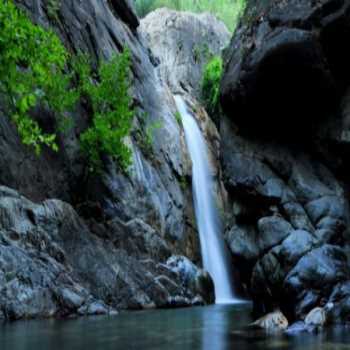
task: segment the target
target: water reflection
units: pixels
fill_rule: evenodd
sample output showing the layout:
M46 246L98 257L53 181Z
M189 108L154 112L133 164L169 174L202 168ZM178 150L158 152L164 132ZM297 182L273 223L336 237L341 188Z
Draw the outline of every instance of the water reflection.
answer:
M103 350L121 349L132 350L218 350L234 349L241 350L283 349L290 350L312 350L316 349L327 350L350 350L350 333L347 329L339 328L315 335L303 334L292 337L282 336L268 337L262 333L244 332L244 326L251 322L249 307L243 305L231 306L216 305L211 307L171 310L161 310L124 313L112 318L89 318L65 321L39 321L21 322L0 326L0 350L36 350L40 349L61 350Z

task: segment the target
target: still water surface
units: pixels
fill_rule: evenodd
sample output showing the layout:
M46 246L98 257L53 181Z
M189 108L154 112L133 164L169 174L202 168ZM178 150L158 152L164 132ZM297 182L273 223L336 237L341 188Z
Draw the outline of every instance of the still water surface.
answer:
M0 349L23 350L93 350L97 349L106 350L117 349L134 350L224 350L228 349L239 350L279 349L308 350L350 350L350 330L342 328L335 329L316 335L281 336L267 337L262 334L247 333L241 330L251 321L249 306L243 305L234 305L230 306L218 305L208 307L171 310L162 310L135 312L126 312L113 317L84 318L75 320L61 321L56 320L20 322L0 326Z

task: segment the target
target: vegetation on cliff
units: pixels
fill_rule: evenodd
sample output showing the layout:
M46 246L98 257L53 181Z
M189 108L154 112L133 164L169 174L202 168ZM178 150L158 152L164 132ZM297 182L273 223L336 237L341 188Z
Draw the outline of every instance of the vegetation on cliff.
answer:
M92 124L81 136L81 144L82 148L89 158L91 171L98 170L102 165L102 155L108 155L115 158L121 168L125 170L130 165L131 157L131 152L124 142L124 140L130 133L134 114L134 110L130 107L132 103L132 98L129 92L131 87L130 70L130 51L126 49L120 54L114 57L108 62L101 62L98 71L98 83L93 83L91 79L92 73L91 66L87 59L79 60L75 66L79 76L81 93L89 99L93 112Z
M45 133L33 118L31 114L36 106L44 107L64 118L66 112L72 108L77 98L75 91L70 88L70 75L65 73L65 68L68 58L68 54L57 36L51 31L32 24L30 20L10 1L0 0L0 92L12 120L16 126L23 143L34 148L35 152L39 154L43 145L49 146L57 152L56 133Z
M70 118L70 112L74 110L79 99L83 96L87 98L93 112L91 126L80 135L81 147L90 162L90 168L95 170L102 165L101 156L106 154L115 158L124 170L130 162L130 151L124 143L125 137L129 135L132 123L134 112L131 107L132 99L129 93L131 87L130 72L130 54L128 50L113 57L109 62L101 62L97 74L93 73L88 57L84 60L72 57L67 51L55 33L32 23L23 12L16 8L12 1L0 0L0 92L2 101L24 144L33 148L36 154L40 154L43 146L48 146L54 151L58 151L57 135L72 124ZM34 116L39 109L55 115L57 122L56 129L52 132L45 132ZM80 84L74 83L77 77Z
M162 7L166 7L181 11L188 11L198 13L205 12L209 12L215 15L223 21L232 32L235 28L239 18L245 6L245 0L195 0L197 1L191 0L135 0L135 4L137 12L140 17L143 17L157 8Z
M202 82L202 96L206 109L209 114L213 116L220 113L219 94L220 96L220 82L222 77L223 71L223 62L221 57L215 56L209 61L204 70Z

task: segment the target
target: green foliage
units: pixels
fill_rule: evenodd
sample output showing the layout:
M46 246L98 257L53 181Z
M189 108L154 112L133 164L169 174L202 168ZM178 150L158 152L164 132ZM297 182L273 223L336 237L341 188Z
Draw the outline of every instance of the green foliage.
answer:
M212 13L225 22L225 23L232 32L235 28L238 20L244 9L246 0L135 0L136 9L140 17L143 17L157 8L162 7L166 7L183 11L189 11L199 13L208 11Z
M149 12L153 11L156 7L156 0L135 0L135 5L137 14L141 17L145 17Z
M193 49L193 58L196 63L203 61L208 61L213 55L207 43L203 44L196 44Z
M151 149L152 149L153 145L153 140L155 131L162 128L163 126L163 125L161 121L157 121L150 124L146 127L145 134L145 142L148 148Z
M188 182L186 176L181 176L179 179L179 183L182 190L185 191L188 187Z
M220 84L223 72L223 65L222 58L216 55L206 66L204 72L202 83L202 96L208 113L213 116L220 112L219 100L219 96Z
M56 134L45 134L36 121L32 119L31 114L34 108L39 105L52 111L65 118L65 113L72 108L77 98L76 92L70 89L70 75L64 73L64 69L68 59L68 54L57 36L51 30L45 30L39 26L35 25L20 11L16 8L12 1L0 0L0 92L6 99L7 107L16 126L23 143L34 148L35 152L39 154L43 145L51 147L54 151L58 150L56 142Z
M43 146L47 146L57 152L56 133L45 133L33 117L33 111L38 106L54 113L58 120L58 130L62 132L71 126L71 121L68 114L75 106L78 99L84 97L89 103L93 112L92 124L81 136L81 147L90 160L91 169L96 170L100 168L102 164L101 158L103 154L109 155L116 158L122 168L126 169L130 162L131 152L124 142L125 137L130 133L134 112L131 107L132 101L129 91L131 85L130 72L130 53L127 49L121 54L112 58L109 62L101 63L95 78L88 57L80 53L76 58L70 57L57 36L51 31L34 24L19 10L15 6L11 0L0 0L0 93L4 101L23 143L34 148L36 155L40 153ZM58 12L60 5L60 0L48 0L48 11L53 15ZM73 77L78 81L77 88L72 88ZM73 73L67 73L68 65Z
M140 127L135 130L134 131L133 135L135 139L143 154L149 158L150 160L154 160L153 143L154 145L154 136L155 132L163 127L163 123L160 120L151 122L147 121L149 117L147 113L140 113L141 118L139 119L140 123Z
M93 112L92 124L80 137L82 150L86 153L89 159L91 171L97 171L101 169L102 163L102 156L107 155L116 159L119 165L123 170L127 169L131 162L131 152L125 143L125 139L130 133L132 126L132 121L135 113L131 106L132 104L132 98L129 92L131 85L131 80L130 67L131 63L129 50L125 49L121 54L113 56L109 62L101 62L98 71L99 80L94 84L91 78L92 74L87 58L82 55L78 56L78 62L74 64L76 70L80 80L79 91L89 99Z
M178 110L175 114L175 118L179 126L182 127L182 119L181 115L179 111Z
M61 0L48 0L47 5L47 13L49 18L53 20L58 21L58 17L61 5Z

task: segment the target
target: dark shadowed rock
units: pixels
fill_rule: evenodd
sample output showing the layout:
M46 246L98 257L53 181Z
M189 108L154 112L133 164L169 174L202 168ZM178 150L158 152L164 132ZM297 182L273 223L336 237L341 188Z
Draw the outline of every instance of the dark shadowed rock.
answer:
M271 0L259 2L253 0L248 2L247 10L226 54L226 67L221 89L223 106L232 119L247 132L254 133L249 127L252 121L263 130L265 135L285 138L291 135L292 130L306 137L312 132L314 126L329 115L340 100L339 92L340 82L349 77L349 67L345 64L343 55L334 43L337 31L341 36L349 30L346 24L349 17L349 3L340 2L333 6L333 0L317 2L308 0L279 2ZM346 74L340 78L338 70L342 70ZM346 49L345 58L349 55Z
M326 0L321 1L299 0L282 1L266 0L249 0L245 13L224 55L225 69L221 86L221 102L226 115L221 119L222 163L225 182L233 206L231 219L226 235L242 280L252 296L256 312L262 314L279 307L291 320L304 319L312 309L325 305L335 291L349 279L348 246L349 210L347 188L349 150L346 143L349 125L349 97L350 69L347 63L350 50L340 50L349 34L350 6L349 2ZM347 297L343 296L333 304L333 320L337 318L344 320L342 310L347 310Z
M267 217L262 218L258 221L259 239L259 245L261 250L264 251L280 243L283 239L287 237L292 230L292 226L286 221L282 218L278 216L273 216Z

